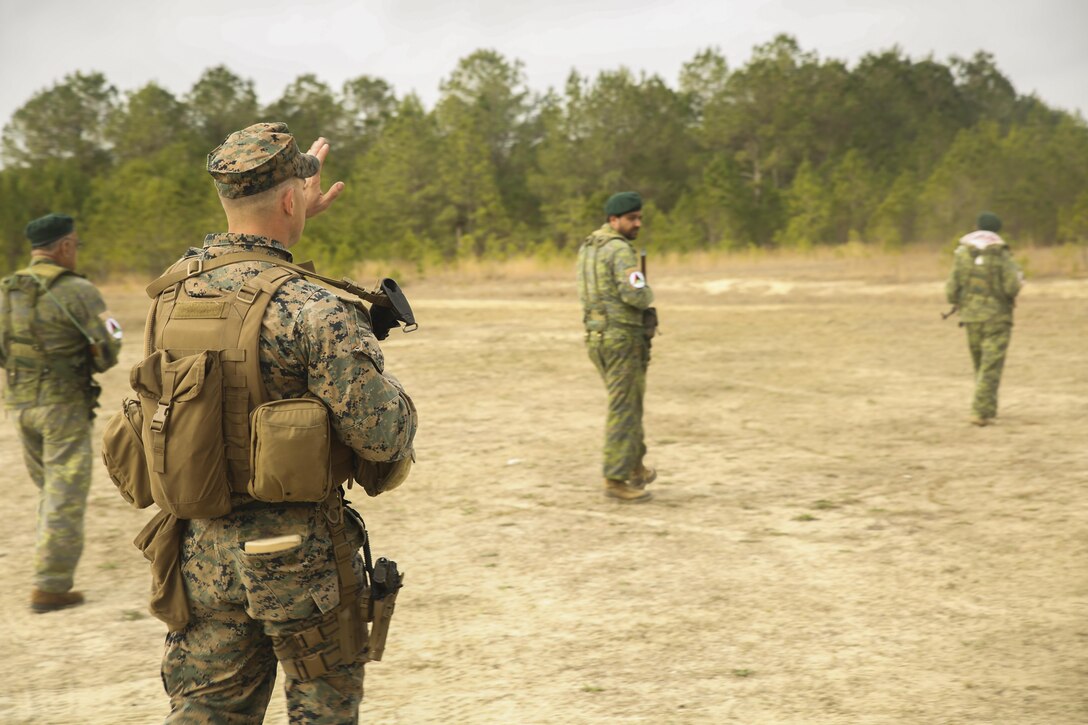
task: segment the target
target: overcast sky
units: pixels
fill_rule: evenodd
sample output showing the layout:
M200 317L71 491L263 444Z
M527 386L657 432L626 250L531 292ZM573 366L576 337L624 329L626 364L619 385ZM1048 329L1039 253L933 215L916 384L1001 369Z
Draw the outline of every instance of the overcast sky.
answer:
M0 121L4 122L33 95L74 71L100 71L123 92L155 81L181 96L208 67L223 63L237 74L254 80L262 104L275 100L298 74L312 73L338 90L345 79L367 74L387 79L399 95L415 90L429 106L437 99L439 85L461 58L482 47L524 62L528 85L535 90L561 88L572 67L587 75L622 66L659 75L675 86L681 66L703 48L717 46L733 69L746 63L753 47L783 32L795 36L804 50L854 63L865 54L899 45L911 58L969 56L979 49L989 51L1020 93L1035 93L1050 105L1088 115L1088 0L1006 0L657 0L477 0L264 1L256 3L192 0L166 3L153 0L0 0Z

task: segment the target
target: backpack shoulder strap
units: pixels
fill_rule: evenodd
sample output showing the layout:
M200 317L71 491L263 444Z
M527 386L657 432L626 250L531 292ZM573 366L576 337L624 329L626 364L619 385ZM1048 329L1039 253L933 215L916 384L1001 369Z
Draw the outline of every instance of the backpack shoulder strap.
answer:
M181 260L148 286L145 290L149 297L154 298L171 286L188 278L219 267L246 262L264 262L295 271L300 275L319 281L352 294L372 303L390 307L387 295L361 287L349 278L336 279L317 274L311 261L295 264L263 253L249 252L238 252L220 256L210 260L199 259Z
M17 275L24 275L34 277L45 288L51 287L58 279L66 275L70 275L81 276L70 270L57 264L34 264L14 273Z
M228 321L221 343L224 350L231 349L243 351L242 370L246 382L253 381L253 385L245 385L250 391L250 408L268 400L267 388L260 373L259 356L261 326L265 313L276 291L286 282L300 275L293 270L278 265L265 270L245 282L232 296Z
M174 264L162 275L145 288L145 293L153 299L168 288L193 276L221 267L244 262L260 261L285 266L289 263L266 254L249 252L240 252L223 255L212 259L193 258L188 260L183 259Z
M85 328L72 313L49 289L56 281L65 275L82 276L58 264L31 264L11 274L0 282L5 299L5 317L0 323L0 343L7 354L9 340L26 343L31 346L26 352L28 356L42 359L44 344L40 336L40 319L38 303L42 296L50 298L88 342L93 343L93 339ZM11 291L14 287L20 287L28 296L27 305L32 311L32 320L26 333L32 337L24 338L15 334L12 316Z
M252 474L250 467L250 434L249 415L255 407L269 400L268 390L260 369L260 346L261 328L265 313L276 291L286 282L299 276L294 271L280 267L271 267L248 280L229 297L226 309L226 325L222 328L219 343L224 380L223 394L224 436L232 486L237 491L243 491Z
M286 282L300 276L293 270L273 265L244 281L234 290L214 298L196 298L188 296L181 278L162 289L154 301L149 312L145 335L146 352L167 351L172 355L184 355L201 350L216 351L222 372L222 418L228 481L235 492L243 492L250 476L250 439L249 416L251 409L268 400L268 391L260 371L260 345L262 321L274 294Z

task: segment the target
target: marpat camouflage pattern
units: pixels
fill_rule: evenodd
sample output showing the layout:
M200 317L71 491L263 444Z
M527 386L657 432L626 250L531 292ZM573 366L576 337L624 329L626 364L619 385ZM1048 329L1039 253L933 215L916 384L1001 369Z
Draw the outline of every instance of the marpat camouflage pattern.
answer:
M276 659L271 639L313 627L340 599L329 528L319 505L260 505L240 493L232 495L235 512L216 519L190 521L182 540L181 565L191 612L187 628L168 634L162 676L173 707L167 723L260 723L276 677ZM271 400L314 395L326 404L336 435L362 458L378 461L396 460L410 454L417 421L400 384L384 374L384 359L363 311L324 288L298 277L278 288L263 318L260 345L260 367ZM355 723L362 694L363 664L361 660L312 679L286 676L287 703L291 723ZM249 235L209 234L202 249L190 249L185 258L208 259L240 251L268 253L271 263L245 262L213 269L184 282L188 295L214 297L233 291L279 259L291 262L291 255L275 240ZM242 548L246 540L298 533L303 543L282 553L248 554ZM364 576L358 552L352 561L358 577ZM320 652L327 642L314 643L311 652ZM353 532L355 550L361 545L361 536Z

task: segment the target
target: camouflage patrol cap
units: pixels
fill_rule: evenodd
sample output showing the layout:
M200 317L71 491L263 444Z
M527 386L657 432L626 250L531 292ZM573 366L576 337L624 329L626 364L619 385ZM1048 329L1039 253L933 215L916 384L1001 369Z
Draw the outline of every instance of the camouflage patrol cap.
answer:
M320 163L316 157L300 152L296 142L284 122L272 123L258 123L231 134L208 156L207 170L213 178L220 195L227 198L239 198L263 192L292 177L307 178L316 174L320 169Z

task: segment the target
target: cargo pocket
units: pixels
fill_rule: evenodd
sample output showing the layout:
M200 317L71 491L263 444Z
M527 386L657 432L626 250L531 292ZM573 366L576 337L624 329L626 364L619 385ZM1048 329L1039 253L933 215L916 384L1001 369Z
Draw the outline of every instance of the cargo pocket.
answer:
M315 502L326 500L331 490L333 479L331 454L332 434L327 411L324 405L316 399L301 398L274 401L260 405L251 413L251 467L252 475L247 492L257 500L273 503L288 501Z
M136 508L147 508L153 501L145 452L142 438L143 414L140 402L127 398L122 402L122 410L112 416L106 424L102 445L102 457L108 473L123 498Z
M240 566L241 580L246 593L246 613L255 620L281 622L304 619L333 610L340 601L331 543L308 534L298 546L284 551L262 554L250 554L240 548L235 550Z

